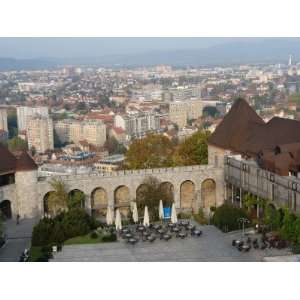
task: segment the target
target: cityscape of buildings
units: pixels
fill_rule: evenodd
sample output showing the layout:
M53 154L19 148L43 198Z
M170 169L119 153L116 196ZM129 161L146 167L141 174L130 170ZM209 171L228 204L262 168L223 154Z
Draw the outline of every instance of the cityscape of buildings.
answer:
M300 66L289 56L286 64L243 65L189 68L176 68L165 65L150 67L122 68L95 68L80 66L67 66L61 69L33 71L13 71L0 73L0 138L3 143L15 137L24 140L37 163L41 166L45 164L70 164L74 162L73 167L88 166L96 169L96 163L112 154L123 154L134 140L143 138L150 133L161 133L174 142L181 142L198 130L206 130L213 132L231 106L235 97L243 97L266 122L275 116L299 120ZM80 160L73 159L80 151L83 155ZM18 128L12 128L15 119Z

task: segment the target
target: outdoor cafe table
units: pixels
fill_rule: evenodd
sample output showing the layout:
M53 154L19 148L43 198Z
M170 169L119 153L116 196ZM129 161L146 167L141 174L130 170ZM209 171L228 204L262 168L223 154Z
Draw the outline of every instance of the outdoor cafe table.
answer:
M173 231L176 233L177 233L181 230L177 227L176 227L172 229L174 230Z
M146 229L145 228L144 226L141 226L137 227L137 230L141 232L142 232Z
M166 232L162 229L160 229L156 231L160 234L164 234Z
M168 234L164 234L166 235L163 235L163 237L165 240L169 240L171 237L172 236Z
M185 238L187 236L183 233L180 233L178 234L180 238Z
M122 230L122 233L126 234L129 233L129 229L126 228Z
M190 225L187 226L187 229L190 230L194 229L195 227L195 226L190 224Z
M127 241L131 244L133 245L138 241L136 239L132 238L131 238Z
M161 225L157 224L152 227L156 230L159 230L161 227Z
M132 238L132 234L131 233L127 233L126 235L125 233L125 237L128 239Z

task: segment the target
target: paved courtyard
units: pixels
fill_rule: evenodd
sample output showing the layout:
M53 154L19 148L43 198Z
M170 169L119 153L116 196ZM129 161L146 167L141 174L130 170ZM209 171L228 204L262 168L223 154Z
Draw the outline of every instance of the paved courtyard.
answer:
M35 219L26 219L21 221L19 225L17 225L15 220L9 220L4 223L5 229L5 233L7 237L7 240L3 247L0 250L0 262L15 262L19 261L19 258L25 248L29 249L31 240L32 229L36 221Z
M248 253L240 252L231 245L232 239L241 237L241 232L237 232L226 234L223 233L213 226L198 226L203 232L202 237L188 237L183 240L174 237L168 241L158 239L152 243L139 241L136 245L131 245L126 243L122 240L114 243L104 243L89 245L74 245L64 246L62 251L56 254L52 261L56 262L63 261L67 262L71 261L84 262L120 262L167 261L179 262L210 261L222 262L225 261L262 261L263 257L268 256L279 256L289 254L287 250L268 249L264 250L259 250L251 249Z

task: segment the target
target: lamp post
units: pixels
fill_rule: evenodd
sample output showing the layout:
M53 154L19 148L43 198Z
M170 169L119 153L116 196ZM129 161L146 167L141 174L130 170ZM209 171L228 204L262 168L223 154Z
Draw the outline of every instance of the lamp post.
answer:
M239 217L238 222L241 222L242 224L242 237L246 236L245 235L245 225L246 223L250 223L250 221L246 218L242 218L244 217L240 218Z

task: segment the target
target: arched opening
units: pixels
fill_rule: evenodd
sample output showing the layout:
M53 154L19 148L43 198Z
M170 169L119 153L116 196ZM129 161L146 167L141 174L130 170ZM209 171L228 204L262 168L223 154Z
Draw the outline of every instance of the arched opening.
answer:
M69 202L68 205L69 208L85 208L85 196L84 192L78 189L73 189L75 190L71 190L68 194L69 197L68 202Z
M92 214L95 216L105 216L108 204L108 199L106 190L100 187L97 188L93 190L91 197L91 202Z
M160 185L160 190L162 197L162 199L165 205L171 205L174 201L174 187L172 183L168 182L162 182Z
M144 198L145 193L148 191L148 185L146 184L141 184L141 186L140 184L136 190L136 198L137 204L140 200L141 202Z
M130 209L130 192L128 187L123 185L118 187L117 187L114 192L114 199L115 207L118 208L119 208L121 214L126 217L128 216Z
M194 205L195 205L194 201L195 191L195 185L192 181L188 180L182 183L180 187L180 205L181 209L192 210L194 209Z
M52 195L56 192L52 191L50 191L45 194L43 199L44 209L44 215L47 216L54 216L56 212L55 202L54 204L53 201L49 201L51 195Z
M203 181L201 185L201 195L203 206L205 209L209 209L216 206L216 184L214 180L212 179L207 179Z
M11 202L8 200L2 200L4 201L0 202L0 215L4 217L4 219L11 219L12 217Z

